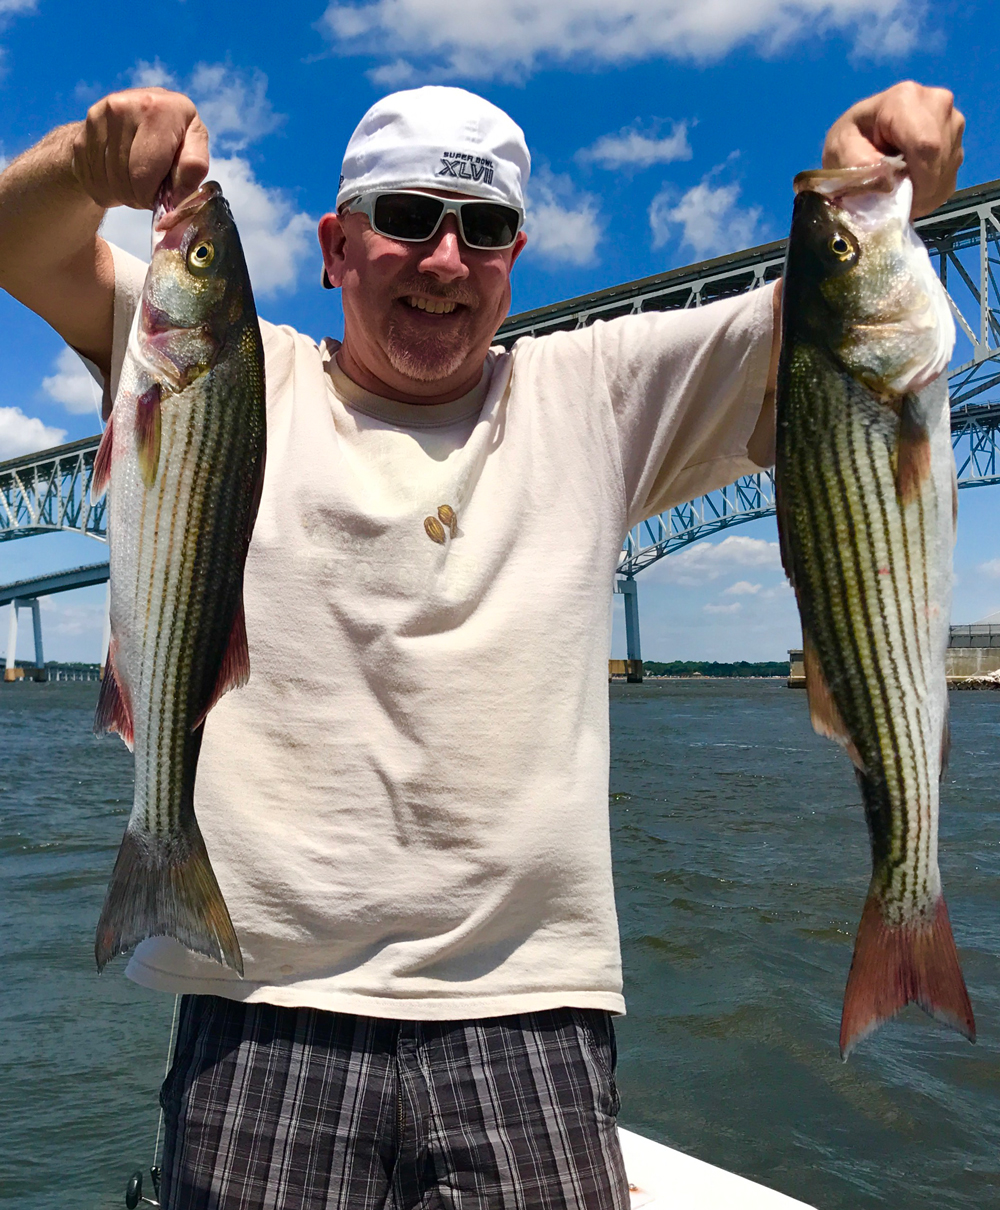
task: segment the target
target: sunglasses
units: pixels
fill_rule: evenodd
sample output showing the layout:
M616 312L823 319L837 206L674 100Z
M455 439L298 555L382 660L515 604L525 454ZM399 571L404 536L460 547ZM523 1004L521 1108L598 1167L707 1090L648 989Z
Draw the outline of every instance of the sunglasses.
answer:
M468 247L478 249L506 249L512 247L525 217L521 209L491 201L450 199L415 190L398 190L390 192L374 192L362 194L346 204L346 211L366 215L373 230L391 239L406 242L421 242L432 239L447 214L454 214L463 240Z

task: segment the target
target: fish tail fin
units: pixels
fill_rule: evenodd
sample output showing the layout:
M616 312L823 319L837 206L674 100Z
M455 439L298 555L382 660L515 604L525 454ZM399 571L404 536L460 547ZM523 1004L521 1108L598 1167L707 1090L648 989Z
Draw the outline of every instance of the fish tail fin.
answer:
M920 1005L928 1014L952 1027L971 1041L975 1041L975 1023L943 896L937 899L931 921L893 927L885 921L879 896L870 890L859 924L852 963L845 993L840 1036L841 1055L845 1060L856 1044L912 1001Z
M126 828L106 895L97 930L95 956L99 972L115 956L151 936L170 935L194 952L202 953L243 975L243 961L240 946L196 821L192 816L185 830L165 840L132 823Z

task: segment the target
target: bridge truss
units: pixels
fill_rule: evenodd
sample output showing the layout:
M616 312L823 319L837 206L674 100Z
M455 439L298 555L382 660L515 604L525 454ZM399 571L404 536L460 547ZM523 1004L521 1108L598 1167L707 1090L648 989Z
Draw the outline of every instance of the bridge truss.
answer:
M0 540L19 538L60 531L76 532L106 542L106 496L93 505L89 499L94 460L101 439L98 435L34 454L0 463Z

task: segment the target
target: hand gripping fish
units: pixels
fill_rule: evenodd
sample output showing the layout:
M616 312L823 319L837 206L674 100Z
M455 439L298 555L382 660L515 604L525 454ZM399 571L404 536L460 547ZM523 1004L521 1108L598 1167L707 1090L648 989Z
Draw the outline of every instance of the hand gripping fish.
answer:
M98 924L95 952L99 970L114 956L150 936L167 935L243 974L242 953L194 814L193 791L205 717L223 693L248 681L249 665L242 595L244 563L261 492L265 450L265 397L263 352L251 287L237 230L218 184L208 182L173 210L160 205L153 220L154 252L130 335L114 407L95 461L92 494L98 497L108 483L111 590L111 640L94 729L117 731L135 754L134 802Z
M810 713L815 730L842 743L854 763L870 831L874 871L858 931L844 1002L839 1046L843 1057L865 1036L912 1001L974 1041L975 1025L941 889L937 857L939 785L949 746L945 660L949 626L956 497L945 370L953 347L954 330L946 296L909 221L912 187L901 159L888 159L873 167L803 173L795 181L796 195L784 281L782 346L778 390L776 490L782 560L799 602Z

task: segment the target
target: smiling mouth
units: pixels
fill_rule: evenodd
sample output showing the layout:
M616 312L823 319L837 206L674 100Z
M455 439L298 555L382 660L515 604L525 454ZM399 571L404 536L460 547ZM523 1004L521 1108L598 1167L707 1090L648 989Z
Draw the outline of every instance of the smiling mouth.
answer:
M430 314L451 314L460 306L457 302L411 295L402 299L410 308L420 310Z

